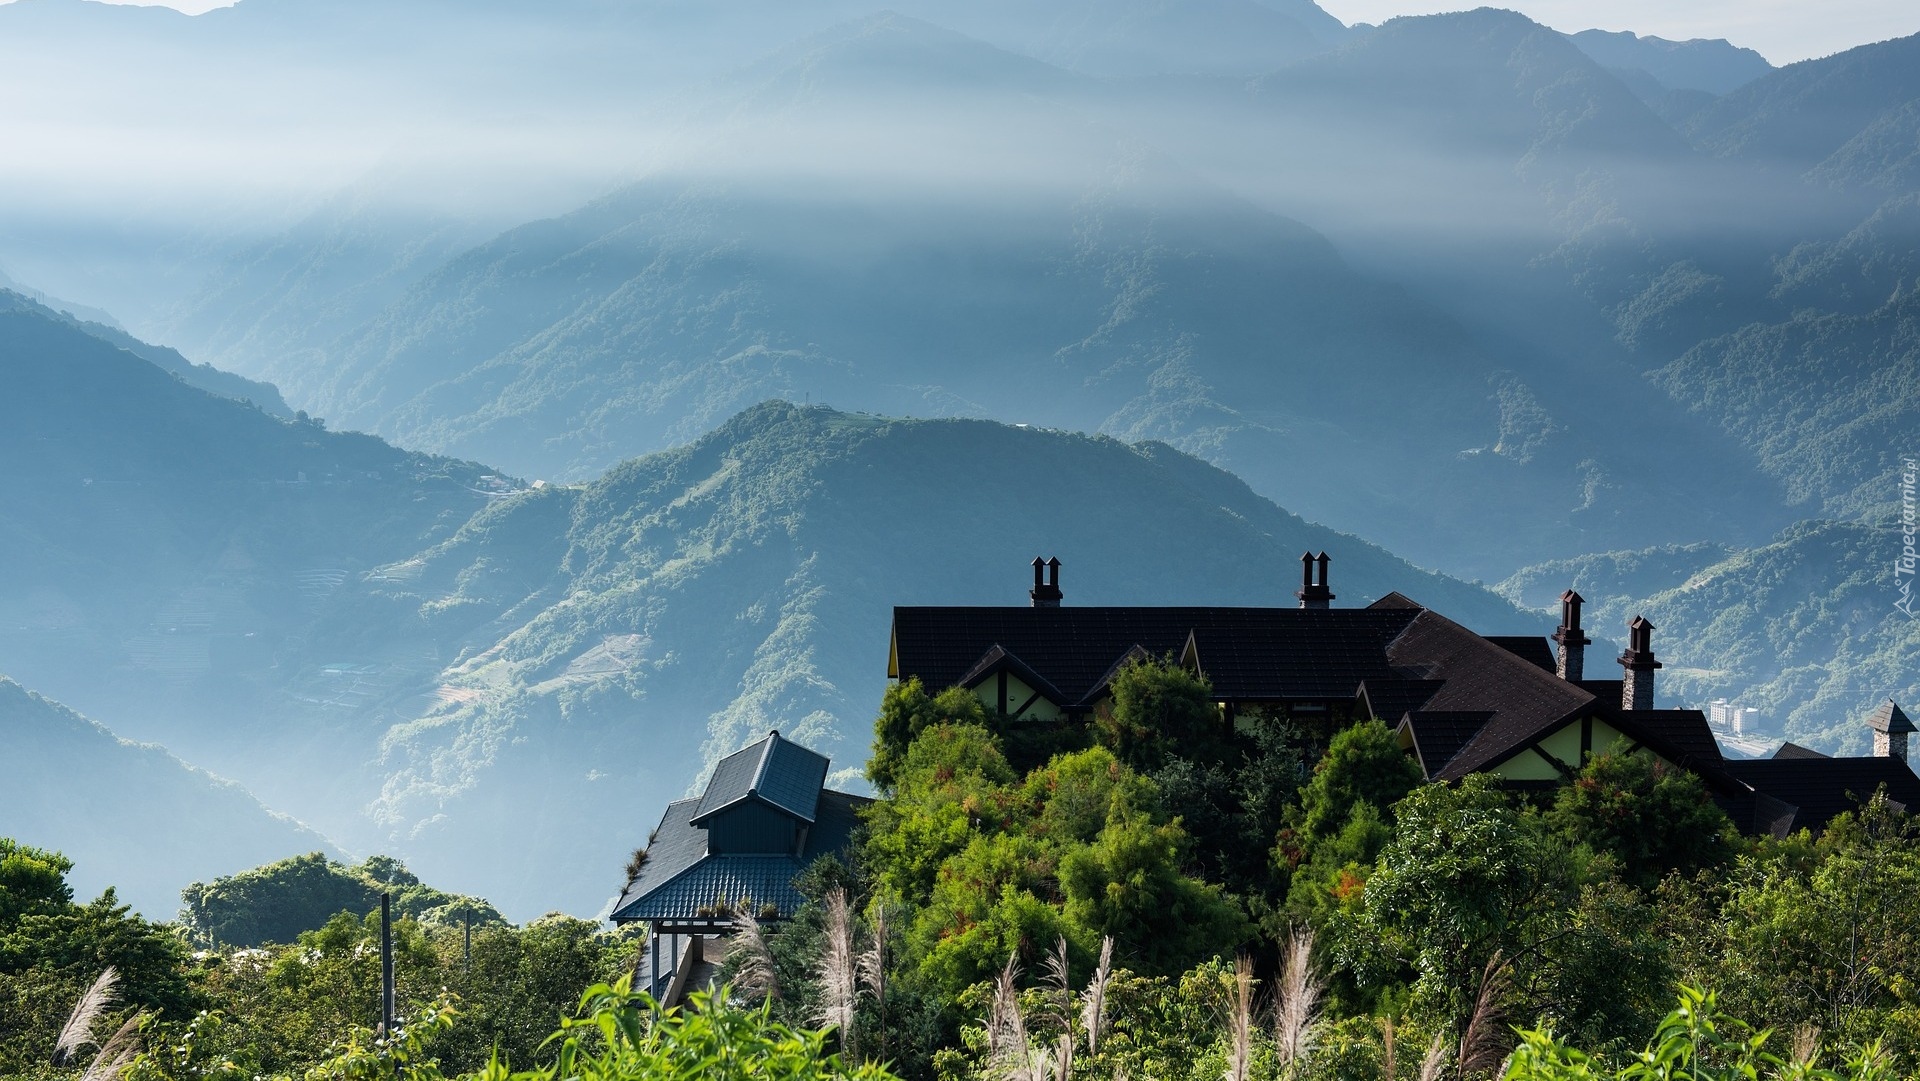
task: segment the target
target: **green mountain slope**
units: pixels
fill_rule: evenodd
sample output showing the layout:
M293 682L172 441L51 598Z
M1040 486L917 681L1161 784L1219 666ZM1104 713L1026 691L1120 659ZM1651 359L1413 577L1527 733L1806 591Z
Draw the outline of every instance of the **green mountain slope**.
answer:
M365 435L330 433L313 422L280 420L239 402L207 393L59 318L20 307L0 313L0 493L9 511L0 522L0 668L141 740L155 740L225 776L239 777L278 806L288 806L285 790L268 791L244 767L285 757L281 779L305 791L332 784L324 769L298 769L301 748L327 749L352 711L328 685L351 685L352 677L327 675L326 639L315 637L315 621L338 584L452 532L504 482L477 466L402 452Z
M0 835L65 853L75 864L71 877L80 896L93 896L112 884L121 898L153 920L171 919L180 907L180 891L192 882L234 872L289 852L330 846L324 838L289 818L270 812L242 787L185 764L158 746L125 741L93 721L0 676L0 741L7 749L7 794L0 808Z
M833 755L837 769L858 770L883 686L890 607L910 603L1022 603L1035 553L1061 557L1068 604L1180 603L1291 604L1301 549L1329 550L1340 604L1359 604L1397 588L1490 632L1529 626L1490 593L1412 567L1369 543L1310 524L1256 496L1234 478L1168 447L965 420L898 421L775 402L752 408L689 446L626 463L585 487L531 491L489 507L454 537L411 562L407 573L360 584L369 626L426 625L459 654L438 676L437 698L417 719L392 729L383 743L387 779L374 813L424 874L485 864L490 854L537 845L554 870L536 886L503 870L482 889L508 912L532 904L538 890L585 911L614 887L620 855L664 803L695 784L702 764L774 728Z
M1813 168L1886 113L1920 97L1920 34L1852 49L1832 56L1793 64L1743 86L1695 116L1686 127L1688 136L1716 155L1740 158L1796 173Z
M282 421L197 388L60 320L21 310L0 314L0 456L20 465L0 478L10 508L0 532L0 667L128 732L216 770L355 851L392 851L436 879L528 917L555 903L591 913L644 825L600 827L650 815L697 780L703 762L774 726L818 744L857 771L883 681L886 619L894 603L1020 601L1035 553L1066 561L1070 603L1290 603L1301 549L1330 550L1344 604L1400 589L1495 632L1520 622L1503 600L1286 513L1230 475L1167 447L975 421L895 421L777 403L754 407L691 445L621 465L590 485L522 490L474 465L401 452L371 437ZM519 854L534 853L558 871L532 877Z
M174 375L187 384L208 392L251 404L275 416L290 418L294 415L274 385L187 360L176 350L140 341L122 329L91 316L84 317L49 307L46 298L7 288L0 281L0 312L15 312L62 321L90 336L131 353Z
M1667 339L1665 352L1647 350L1657 386L1751 448L1765 469L1782 480L1793 500L1832 516L1869 518L1894 499L1893 468L1920 424L1920 357L1914 344L1915 289L1920 273L1920 34L1782 68L1728 96L1696 121L1690 130L1703 149L1779 178L1809 210L1811 225L1742 261L1708 258L1674 264L1629 305L1684 312L1690 333Z
M1740 551L1709 545L1602 554L1528 568L1498 588L1518 603L1545 610L1569 584L1588 600L1588 626L1615 637L1633 615L1644 614L1656 624L1655 650L1666 666L1658 678L1661 703L1701 707L1721 697L1759 709L1763 731L1832 753L1867 753L1871 743L1863 720L1889 696L1904 706L1920 700L1920 623L1893 606L1900 597L1892 568L1901 551L1900 533L1884 517L1872 523L1811 521L1792 526L1766 545Z
M1455 238L1423 215L1327 228L1368 269L1406 277L1472 328L1525 345L1546 371L1521 369L1537 397L1583 399L1626 441L1654 451L1641 470L1611 470L1634 490L1677 479L1706 501L1756 467L1776 486L1741 486L1757 522L1775 530L1782 505L1831 516L1865 515L1888 499L1887 469L1914 417L1907 308L1920 242L1915 136L1920 133L1920 36L1884 42L1765 73L1710 103L1676 132L1571 42L1511 12L1484 11L1396 20L1338 50L1299 62L1254 83L1255 102L1271 102L1271 131L1301 146L1320 173L1301 186L1335 200L1356 169L1391 178L1367 190L1390 194L1381 204L1445 207L1447 219L1474 223ZM1694 536L1747 544L1739 530L1709 529ZM1665 394L1664 406L1649 406L1628 388ZM1693 460L1681 478L1662 463ZM1323 221L1350 209L1327 201Z

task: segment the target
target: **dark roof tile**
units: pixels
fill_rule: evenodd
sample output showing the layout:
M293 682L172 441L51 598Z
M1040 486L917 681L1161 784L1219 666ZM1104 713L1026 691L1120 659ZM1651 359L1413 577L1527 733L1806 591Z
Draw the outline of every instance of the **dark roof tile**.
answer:
M1430 779L1436 776L1455 755L1491 720L1494 714L1483 711L1460 712L1416 711L1406 714L1401 726L1411 737L1417 757L1426 776Z
M1068 607L1052 608L982 607L899 607L894 610L891 675L903 679L919 677L932 691L955 685L997 645L1043 675L1073 704L1087 703L1117 663L1136 646L1153 655L1177 654L1192 640L1201 667L1221 698L1258 701L1348 699L1363 680L1393 675L1385 659L1385 646L1419 612L1419 608L1311 609L1200 607Z
M1624 731L1641 740L1657 751L1663 751L1679 765L1702 769L1715 768L1725 761L1704 714L1696 709L1667 710L1616 711L1610 719Z
M1411 711L1419 709L1437 693L1443 685L1441 680L1421 679L1382 678L1365 681L1356 694L1376 718L1392 727Z
M1868 727L1874 731L1891 734L1912 733L1916 731L1915 725L1894 701L1889 699L1880 705L1868 719Z
M816 802L829 766L829 759L780 736L777 731L718 762L691 820L702 824L719 811L755 797L805 822L813 821Z
M1905 761L1886 757L1853 758L1780 758L1727 761L1725 770L1769 797L1798 809L1789 827L1821 829L1837 814L1858 808L1884 784L1890 799L1908 809L1920 809L1920 780Z
M1558 674L1558 659L1547 637L1528 635L1523 636L1487 635L1486 640L1550 673Z
M1432 611L1422 611L1392 644L1387 654L1397 670L1408 676L1444 681L1444 686L1423 705L1421 710L1442 713L1488 712L1493 716L1450 760L1435 779L1453 780L1492 764L1596 705L1591 694Z

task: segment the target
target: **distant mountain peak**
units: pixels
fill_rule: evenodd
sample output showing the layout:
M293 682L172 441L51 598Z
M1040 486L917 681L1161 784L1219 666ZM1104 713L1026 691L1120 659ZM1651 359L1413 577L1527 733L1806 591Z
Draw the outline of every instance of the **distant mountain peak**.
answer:
M1723 95L1773 71L1773 66L1756 51L1734 45L1724 39L1695 39L1676 41L1632 32L1591 29L1566 35L1578 48L1603 66L1612 69L1635 69L1643 71L1669 90L1700 90L1716 95Z

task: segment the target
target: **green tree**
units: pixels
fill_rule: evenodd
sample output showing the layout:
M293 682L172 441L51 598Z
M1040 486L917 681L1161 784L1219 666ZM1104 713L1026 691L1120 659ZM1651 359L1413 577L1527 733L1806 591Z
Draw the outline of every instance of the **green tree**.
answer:
M1058 874L1066 918L1086 943L1108 934L1114 937L1116 949L1132 968L1147 974L1176 974L1199 960L1238 951L1248 937L1249 921L1219 886L1188 877L1179 870L1181 849L1187 840L1177 822L1157 822L1144 808L1134 805L1122 789L1114 791L1103 827L1091 843L1069 848L1060 857Z
M1794 859L1791 850L1741 860L1717 928L1723 939L1714 968L1706 975L1721 982L1737 1009L1783 1025L1812 1024L1830 1034L1860 1043L1884 1033L1901 1054L1920 1057L1920 929L1912 918L1914 899L1920 896L1920 823L1891 807L1880 794L1860 813L1837 817L1814 846L1812 860Z
M690 1009L661 1011L647 995L631 993L624 979L612 985L595 985L582 996L577 1016L563 1020L553 1065L510 1075L514 1081L794 1081L837 1079L887 1081L893 1076L877 1064L851 1066L826 1051L825 1032L790 1028L770 1019L765 1008L745 1009L729 1004L727 990L693 993ZM509 1081L505 1069L488 1069L476 1081Z
M1096 741L1112 750L1120 760L1135 769L1147 773L1162 767L1170 755L1204 763L1224 760L1231 749L1228 727L1207 679L1167 656L1159 660L1137 659L1126 664L1111 680L1111 704L1095 713L1094 730Z
M1782 1046L1785 1056L1770 1049L1779 1046L1771 1030L1758 1030L1723 1011L1715 994L1682 987L1678 1006L1661 1021L1650 1042L1618 1070L1607 1067L1603 1058L1571 1046L1547 1028L1521 1031L1519 1043L1501 1075L1504 1081L1760 1081L1890 1081L1898 1075L1894 1063L1876 1046L1869 1046L1832 1067L1822 1066L1817 1046L1804 1056Z
M1724 864L1738 851L1737 835L1730 820L1714 802L1697 774L1671 766L1645 751L1628 754L1605 754L1592 758L1572 782L1559 788L1548 816L1549 823L1568 845L1584 845L1615 860L1624 882L1648 890L1670 871L1690 875L1706 867Z
M345 866L316 852L281 860L204 883L194 883L183 889L182 925L198 945L245 947L294 941L301 933L319 929L340 912L362 916L378 908L383 891L391 894L394 915L430 924L490 926L505 922L499 912L483 900L446 893L426 885L393 858L376 854L357 866Z
M485 925L475 931L469 959L460 933L452 928L430 936L434 957L419 961L436 966L434 978L413 983L423 993L435 982L454 997L461 1014L460 1023L433 1044L436 1055L450 1071L480 1070L496 1049L510 1061L529 1065L543 1058L541 1047L559 1016L575 1003L581 988L611 981L632 971L640 939L637 935L603 931L596 923L554 913L517 928L501 925Z
M72 903L73 895L65 876L72 870L72 862L59 853L42 850L0 835L0 928L14 926L24 916L50 914L64 910Z
M1289 824L1278 832L1271 854L1286 886L1285 919L1305 921L1323 930L1332 911L1357 903L1360 890L1390 838L1396 805L1423 782L1421 771L1382 722L1367 719L1336 734L1299 794L1299 804L1290 811Z
M976 696L963 688L949 688L930 696L917 677L889 686L884 694L880 713L875 722L874 744L866 770L869 780L884 791L894 789L907 749L921 733L936 725L953 724L986 728L988 724L985 708Z
M1412 971L1415 1006L1455 1028L1457 1041L1496 951L1511 962L1522 962L1568 907L1574 892L1571 863L1536 817L1523 813L1491 777L1474 774L1456 785L1424 785L1397 805L1394 834L1366 883L1357 934L1345 938L1346 959L1360 971L1363 981L1378 986L1394 979L1399 964Z
M1345 828L1356 804L1368 803L1391 825L1393 807L1423 782L1423 776L1417 763L1400 748L1395 737L1383 722L1371 719L1355 723L1334 736L1301 795L1301 825L1309 842L1331 837Z
M1016 779L993 734L982 725L942 722L922 731L909 745L893 775L894 793L869 809L866 860L874 871L878 886L896 898L918 906L930 898L941 862L968 846L977 828L1010 828L1017 809L1009 788Z
M148 922L119 903L111 887L91 903L75 904L66 876L72 864L64 855L0 838L0 1076L48 1062L68 1009L107 967L120 973L114 1017L123 1017L142 1010L177 1019L191 1015L203 1001L187 978L188 957L184 944L170 928Z

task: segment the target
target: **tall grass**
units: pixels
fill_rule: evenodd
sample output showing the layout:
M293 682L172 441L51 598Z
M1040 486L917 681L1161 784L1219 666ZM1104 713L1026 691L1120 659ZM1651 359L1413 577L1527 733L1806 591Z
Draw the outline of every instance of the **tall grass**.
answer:
M825 898L825 934L822 953L817 962L816 973L820 986L821 1000L816 1020L822 1025L837 1028L842 1049L848 1059L857 1060L856 1003L858 976L854 926L846 891L836 886Z
M1229 1045L1228 1062L1224 1075L1224 1081L1248 1081L1252 1063L1252 1040L1254 1005L1253 989L1254 985L1252 959L1242 953L1236 960L1234 980L1230 993L1228 1013L1228 1031Z
M1284 1071L1304 1061L1311 1051L1313 1038L1326 986L1312 959L1314 940L1312 930L1300 929L1291 934L1284 948L1274 1007L1275 1048L1279 1066Z
M758 919L744 908L734 913L731 920L732 933L726 952L726 959L734 968L734 988L748 996L763 999L780 999L781 993L773 958Z
M876 905L871 924L871 937L867 948L859 953L857 960L859 982L875 999L879 1013L876 1034L880 1041L880 1053L883 1060L886 1055L886 1035L887 941L888 937L887 910L884 902Z
M107 966L76 1003L58 1037L52 1057L52 1065L62 1067L74 1064L78 1052L86 1046L99 1046L94 1030L100 1018L115 1000L119 976L115 967Z
M1466 1078L1489 1072L1501 1065L1506 1053L1506 1030L1503 1002L1506 993L1510 971L1501 952L1497 950L1488 962L1480 980L1474 1007L1461 1038L1456 1059L1460 1076Z
M1106 1026L1106 992L1112 973L1111 964L1112 960L1113 938L1109 935L1103 937L1101 950L1096 968L1082 997L1081 1023L1084 1029L1088 1055L1097 1054L1100 1039Z
M1044 968L1044 982L1048 989L1048 1007L1052 1023L1060 1031L1054 1047L1052 1068L1054 1075L1064 1080L1070 1076L1075 1051L1075 1024L1067 945L1064 935L1057 939L1055 951L1047 958Z
M102 1018L117 998L119 975L115 967L107 966L76 1002L56 1041L50 1063L56 1067L69 1067L77 1064L80 1050L94 1045L98 1050L82 1074L82 1081L113 1081L129 1066L140 1051L140 1029L147 1016L144 1012L129 1016L104 1042L97 1039L96 1030Z

